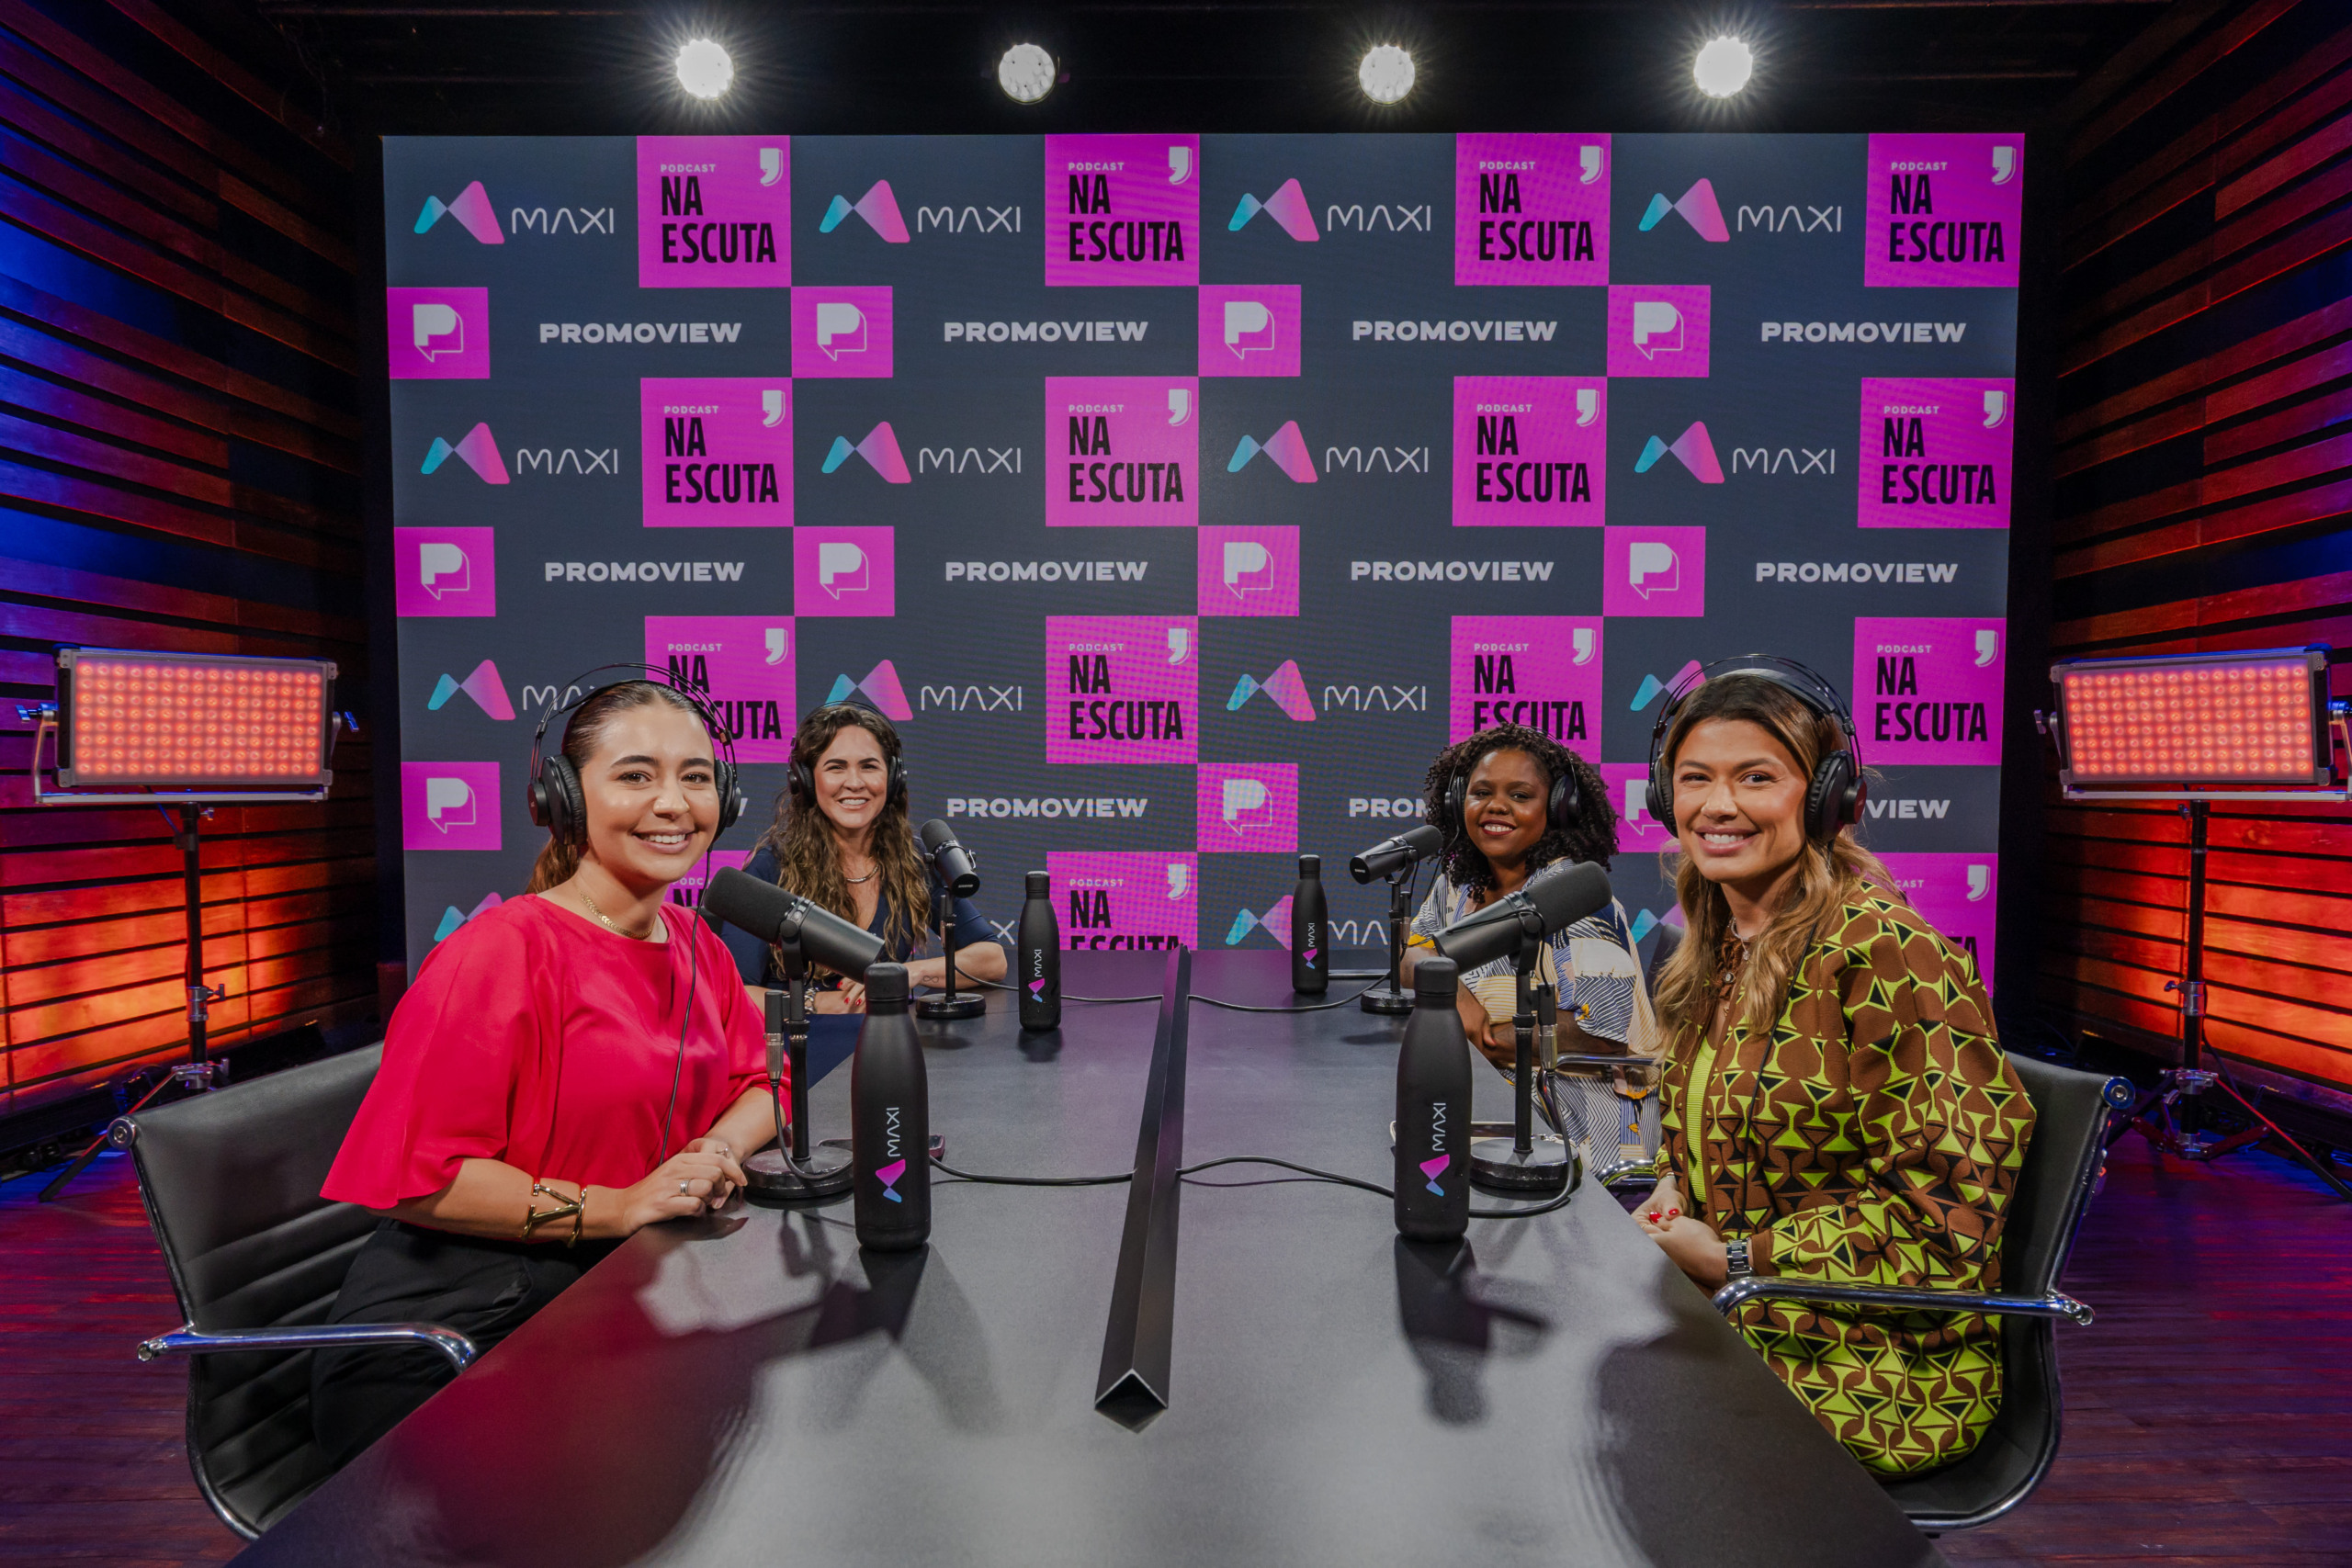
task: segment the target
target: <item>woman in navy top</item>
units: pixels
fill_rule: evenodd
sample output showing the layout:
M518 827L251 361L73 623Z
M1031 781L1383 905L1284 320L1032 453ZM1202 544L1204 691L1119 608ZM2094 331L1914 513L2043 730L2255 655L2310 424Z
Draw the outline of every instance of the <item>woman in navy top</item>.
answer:
M939 987L945 984L945 956L915 957L937 925L940 895L910 828L901 742L894 728L881 714L857 705L835 704L818 708L803 718L791 745L787 790L778 797L776 818L745 867L747 874L778 885L871 931L884 941L886 958L906 964L913 985ZM1007 956L985 919L967 898L953 900L958 981L1001 980L1008 969ZM747 987L784 983L767 947L730 926L723 933ZM820 971L809 1010L821 1014L863 1010L864 987Z

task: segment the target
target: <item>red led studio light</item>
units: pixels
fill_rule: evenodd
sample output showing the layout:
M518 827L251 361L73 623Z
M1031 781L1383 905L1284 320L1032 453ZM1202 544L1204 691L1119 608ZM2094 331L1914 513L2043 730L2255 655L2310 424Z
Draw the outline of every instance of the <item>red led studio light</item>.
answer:
M2067 661L2053 666L2064 783L2069 791L2109 789L2148 791L2199 786L2311 790L2333 783L2324 649L2271 649L2245 653Z
M251 790L283 792L324 791L330 781L335 663L327 660L181 654L69 648L58 651L58 783L69 786L137 786L180 791Z

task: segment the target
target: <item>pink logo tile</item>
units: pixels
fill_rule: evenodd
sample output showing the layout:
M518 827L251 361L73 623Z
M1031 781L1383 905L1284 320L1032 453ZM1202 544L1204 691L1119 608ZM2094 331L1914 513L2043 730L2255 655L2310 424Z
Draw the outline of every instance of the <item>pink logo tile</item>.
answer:
M2016 134L1909 133L1870 136L1863 282L1870 287L2017 287L2019 279L2018 255L2022 216L2023 137Z
M1198 628L1195 617L1056 617L1046 621L1047 763L1193 763L1198 732Z
M649 526L786 526L792 522L792 389L788 378L644 378L640 382L641 461L645 524Z
M389 288L387 292L387 343L389 377L393 379L486 378L492 374L487 288Z
M1299 376L1303 291L1298 285L1204 286L1198 291L1198 370L1202 377Z
M637 141L637 183L639 283L641 288L779 287L790 284L790 139L780 136L648 136Z
M1609 616L1697 616L1705 614L1705 528L1699 526L1610 526L1604 534L1603 611Z
M648 616L644 620L645 662L665 670L707 698L729 733L740 762L786 762L797 720L794 677L795 628L792 616Z
M1456 138L1454 280L1457 285L1604 285L1609 277L1611 138L1604 134L1464 133Z
M741 869L748 863L752 851L712 851L695 862L694 867L671 886L669 895L670 902L696 906L709 879L720 870L729 868Z
M1196 843L1201 852L1297 852L1298 769L1295 763L1202 764L1197 771Z
M805 287L792 290L792 374L797 378L886 378L893 375L893 330L892 290L888 287Z
M1600 378L1464 377L1453 379L1452 515L1454 525L1600 525L1605 515L1607 386Z
M2015 382L2006 378L1864 378L1861 384L1858 521L1860 527L2007 527L2010 517Z
M485 527L428 528L394 528L397 616L492 616L497 613L494 530Z
M1649 817L1646 806L1647 767L1643 763L1598 763L1594 764L1608 784L1611 805L1620 818L1617 834L1620 854L1644 854L1674 850L1677 843L1671 824ZM1647 894L1653 903L1661 896L1670 899L1671 893ZM1634 902L1633 885L1629 880L1628 904ZM1645 875L1637 870L1630 875Z
M1881 855L1914 909L1953 945L1970 953L1989 991L1993 971L1997 908L1997 856L1992 853L1893 852Z
M1199 530L1196 613L1203 616L1292 616L1299 614L1299 528L1287 526L1204 527Z
M895 614L894 530L887 526L801 526L795 530L793 547L795 570L794 605L801 616L888 616Z
M1050 286L1193 286L1199 282L1200 209L1199 138L1192 135L1087 134L1045 137L1045 283Z
M1191 852L1047 852L1046 862L1067 950L1149 950L1197 945L1198 869L1196 854Z
M1597 617L1532 616L1456 616L1452 618L1449 665L1450 711L1449 741L1459 740L1496 724L1513 723L1539 730L1582 753L1598 750L1602 684L1602 621Z
M500 806L500 764L496 762L447 762L404 761L401 764L403 845L407 851L498 851L502 848Z
M1864 618L1855 620L1852 692L1863 760L1872 765L1908 764L1997 766L2000 761L2007 622L2000 619L1934 617Z
M1709 374L1711 290L1706 285L1611 285L1609 291L1607 340L1609 374L1612 377L1703 378Z
M1048 378L1046 382L1046 522L1049 526L1196 525L1199 475L1198 378Z

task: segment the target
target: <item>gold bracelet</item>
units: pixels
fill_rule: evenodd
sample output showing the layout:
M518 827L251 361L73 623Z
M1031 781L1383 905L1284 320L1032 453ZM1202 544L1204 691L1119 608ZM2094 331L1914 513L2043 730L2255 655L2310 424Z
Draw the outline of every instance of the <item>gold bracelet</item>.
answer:
M573 1227L565 1244L568 1247L575 1247L582 1236L584 1225L584 1212L586 1194L589 1189L584 1183L580 1190L576 1211L573 1216Z
M533 1198L544 1195L557 1200L559 1207L546 1211L538 1210L535 1205L527 1208L526 1219L522 1226L521 1238L526 1241L532 1239L533 1233L540 1224L570 1217L577 1218L584 1208L584 1188L582 1196L566 1199L560 1191L535 1179L530 1191ZM575 1223L575 1240L578 1227Z

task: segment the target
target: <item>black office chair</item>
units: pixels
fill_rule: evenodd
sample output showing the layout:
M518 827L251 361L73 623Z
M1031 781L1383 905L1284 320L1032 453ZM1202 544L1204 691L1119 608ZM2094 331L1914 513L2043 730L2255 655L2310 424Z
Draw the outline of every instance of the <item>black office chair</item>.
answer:
M1650 958L1645 969L1645 979L1654 994L1660 972L1679 948L1686 933L1682 925L1662 921L1655 929L1656 940Z
M2132 1105L2134 1094L2128 1081L2079 1072L2021 1055L2009 1057L2038 1115L2008 1213L2002 1246L2003 1292L1990 1294L1951 1290L1844 1286L1759 1276L1735 1281L1715 1293L1713 1303L1726 1316L1746 1301L1766 1298L1906 1310L1975 1310L2000 1314L2005 1393L2002 1406L1975 1449L1957 1461L1923 1473L1882 1481L1887 1493L1922 1531L1930 1535L1982 1526L2011 1511L2038 1486L2055 1457L2061 1435L2062 1396L2054 1344L2054 1320L2063 1317L2087 1327L2094 1312L2057 1289L2102 1166L2103 1137L2111 1111Z
M216 1514L242 1537L255 1538L333 1473L312 1437L310 1409L311 1349L322 1345L423 1342L435 1346L462 1371L477 1352L462 1335L431 1325L327 1325L324 1320L354 1257L379 1221L363 1208L322 1199L318 1192L381 1059L380 1044L121 1118L109 1130L114 1142L132 1154L146 1210L177 1296L185 1325L139 1346L141 1361L167 1353L190 1353L187 1448L198 1485Z

